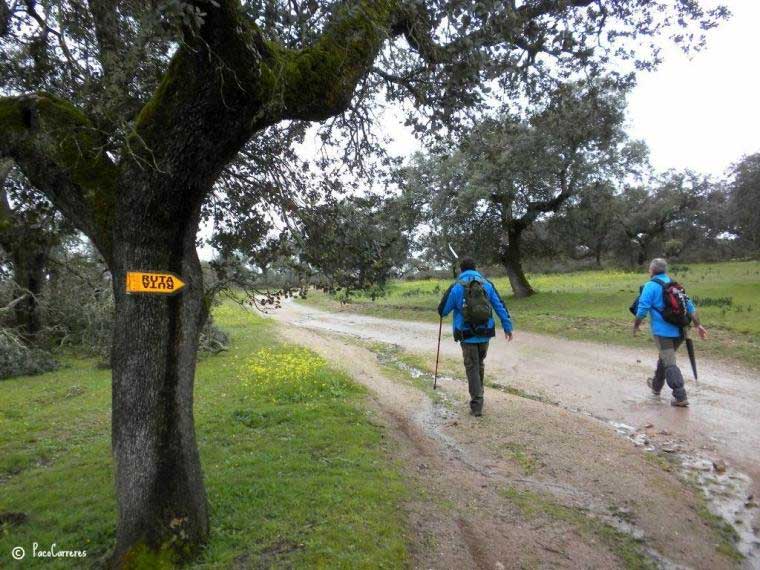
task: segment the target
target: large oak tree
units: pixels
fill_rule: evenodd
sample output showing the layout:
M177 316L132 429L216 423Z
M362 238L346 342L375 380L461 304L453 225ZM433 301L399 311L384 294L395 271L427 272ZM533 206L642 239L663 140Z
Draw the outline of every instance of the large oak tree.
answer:
M655 38L670 35L692 46L725 10L705 12L696 0L474 0L310 0L213 0L138 2L131 0L0 0L0 158L10 157L36 187L96 246L112 270L116 310L113 356L113 407L112 438L118 506L118 524L113 563L128 566L138 551L168 552L191 557L209 536L208 510L193 422L193 384L199 331L206 317L200 266L194 245L200 213L220 174L251 138L284 121L333 121L349 129L384 85L387 99L411 99L417 112L414 126L461 126L494 88L511 95L521 85L538 90L545 81L583 70L590 73L629 56L643 67L657 62ZM171 270L182 275L188 286L182 295L169 298L125 295L125 272L137 269Z
M567 83L555 90L544 107L534 112L526 119L514 114L505 114L498 118L484 120L464 136L455 152L431 155L429 165L420 167L430 172L426 183L415 191L430 194L429 206L438 222L430 226L434 231L438 228L450 233L452 225L470 238L464 244L468 252L483 261L500 263L504 266L515 295L523 298L534 293L522 267L523 234L538 220L559 210L584 191L598 187L609 180L622 178L641 157L641 144L629 141L623 130L625 108L623 94L603 81L596 83ZM421 176L417 174L410 177L412 193Z

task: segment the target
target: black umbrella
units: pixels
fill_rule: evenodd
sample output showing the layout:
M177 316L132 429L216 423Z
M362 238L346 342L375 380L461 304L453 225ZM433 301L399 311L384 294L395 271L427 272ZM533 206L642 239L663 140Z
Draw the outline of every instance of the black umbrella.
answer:
M693 340L687 337L685 340L688 354L695 381L697 381L698 377L697 370Z

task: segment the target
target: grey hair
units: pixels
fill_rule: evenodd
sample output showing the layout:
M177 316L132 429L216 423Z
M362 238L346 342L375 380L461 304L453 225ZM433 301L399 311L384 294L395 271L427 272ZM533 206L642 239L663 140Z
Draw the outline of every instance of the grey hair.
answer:
M663 258L656 258L651 261L650 266L650 270L655 274L662 274L667 272L668 265L666 260Z

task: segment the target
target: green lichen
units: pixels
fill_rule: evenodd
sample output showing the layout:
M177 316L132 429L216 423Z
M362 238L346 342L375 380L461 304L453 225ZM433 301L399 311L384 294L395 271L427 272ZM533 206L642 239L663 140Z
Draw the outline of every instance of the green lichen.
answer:
M0 132L8 135L22 131L25 127L23 120L22 105L18 98L12 97L0 97Z
M219 102L218 109L210 100L205 118L220 125L234 117L239 121L248 120L252 128L283 117L321 120L342 111L351 99L357 82L366 73L387 37L394 13L399 9L397 0L387 0L378 2L364 2L338 10L322 35L313 45L300 50L288 49L273 41L265 40L255 24L240 14L239 4L222 2L215 18L217 27L230 29L229 33L216 35L210 29L207 43L194 42L194 37L176 53L158 88L139 114L128 142L131 151L139 155L149 147L158 155L167 131L175 126L184 109L197 109L197 97L208 97L209 84L217 86ZM212 55L199 58L199 53L211 49Z
M63 170L67 171L73 183L81 188L90 208L96 226L104 237L110 234L110 229L115 216L116 186L118 170L105 153L101 137L84 113L65 101L42 94L37 100L36 106L45 130L53 139L48 146L48 156Z
M47 135L53 139L48 146L49 156L62 168L68 171L74 183L93 194L112 191L115 185L116 169L105 154L99 134L84 114L69 103L46 95L40 95L36 100L35 105Z
M221 2L215 17L217 27L231 31L214 35L213 28L209 33L209 38L203 39L203 33L187 38L186 42L174 55L158 86L135 120L133 131L128 140L132 152L138 154L159 148L168 131L184 118L185 108L195 111L204 96L208 101L210 85L219 90L211 95L218 98L218 112L232 114L242 121L242 115L233 111L254 102L256 98L255 89L259 79L258 69L254 64L255 53L251 50L253 25L245 22L240 13L241 7L239 2ZM213 104L207 104L207 118L212 121L216 119ZM151 156L145 158L150 162L154 161Z
M68 175L72 183L81 188L95 225L103 236L108 236L115 212L117 168L106 155L100 134L84 113L68 102L45 93L30 96L5 98L0 99L0 130L7 134L3 151L20 156L42 156Z
M171 87L176 84L184 75L182 72L183 60L180 56L175 56L172 60L164 76L151 97L140 111L135 121L135 130L130 138L130 143L135 142L139 142L137 135L137 130L155 121L156 114L161 104L165 104L167 99L167 93L171 92Z
M272 89L271 97L293 115L315 120L329 117L346 105L352 96L356 84L372 63L388 35L392 16L398 8L396 2L361 3L357 6L347 7L335 14L333 22L314 45L302 50L285 49L274 42L266 42L269 54L262 67L263 84Z

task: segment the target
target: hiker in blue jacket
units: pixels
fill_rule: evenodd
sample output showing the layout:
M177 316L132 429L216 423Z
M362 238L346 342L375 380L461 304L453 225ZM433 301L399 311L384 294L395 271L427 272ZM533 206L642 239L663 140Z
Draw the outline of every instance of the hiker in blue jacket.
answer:
M655 258L649 266L650 280L643 286L638 300L632 334L637 335L644 318L649 314L651 331L659 356L654 376L646 381L654 396L659 396L665 381L674 393L671 405L686 408L689 404L684 384L683 376L676 362L676 352L685 339L685 330L665 320L663 313L665 308L664 287L673 280L667 274L667 261L661 258ZM686 303L686 309L697 328L700 338L705 339L708 333L699 321L694 304L689 298Z
M461 273L456 282L452 284L443 296L438 307L438 313L442 318L454 311L453 328L455 340L461 343L470 396L470 413L475 416L482 416L484 396L484 362L487 352L490 338L495 337L495 322L492 315L492 309L498 314L507 340L512 342L513 334L510 316L496 288L477 271L473 258L465 257L460 260Z

